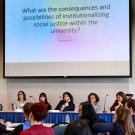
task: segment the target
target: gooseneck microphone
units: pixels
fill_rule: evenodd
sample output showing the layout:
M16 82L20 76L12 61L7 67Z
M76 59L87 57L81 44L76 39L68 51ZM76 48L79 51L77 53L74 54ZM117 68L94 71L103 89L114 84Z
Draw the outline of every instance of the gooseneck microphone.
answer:
M103 113L107 113L106 108L106 100L108 96L108 94L105 95L104 108Z

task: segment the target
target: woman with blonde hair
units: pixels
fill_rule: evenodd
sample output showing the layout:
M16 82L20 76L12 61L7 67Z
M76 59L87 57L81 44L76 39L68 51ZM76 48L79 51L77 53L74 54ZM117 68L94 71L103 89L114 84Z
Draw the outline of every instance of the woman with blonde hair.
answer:
M96 132L97 133L104 133L109 132L110 134L111 135L135 135L135 130L132 118L132 116L131 112L127 109L126 109L123 107L119 108L116 111L114 118L113 123L96 123L93 128Z
M135 135L135 128L133 122L132 116L131 112L127 109L123 108L120 108L116 110L116 112L114 120L115 123L120 123L122 126L124 130L125 134L126 135Z

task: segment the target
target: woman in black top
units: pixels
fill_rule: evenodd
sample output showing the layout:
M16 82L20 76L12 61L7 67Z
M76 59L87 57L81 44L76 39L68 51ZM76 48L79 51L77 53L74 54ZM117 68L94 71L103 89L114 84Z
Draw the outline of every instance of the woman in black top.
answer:
M79 113L80 119L85 120L88 124L90 127L91 128L93 127L91 126L99 120L99 119L97 115L93 106L91 106L93 105L88 102L84 102L80 104L79 109Z
M97 115L95 110L93 106L93 105L88 102L84 102L80 104L79 109L79 114L80 118L78 119L83 120L85 120L89 126L92 132L92 133L96 133L95 129L93 129L93 126L97 123L105 123L107 122L103 119L99 119L98 115Z
M56 107L55 110L59 110L64 112L65 111L74 111L75 109L75 105L73 101L73 96L70 94L72 93L66 92L64 93L63 94L63 100L60 101Z

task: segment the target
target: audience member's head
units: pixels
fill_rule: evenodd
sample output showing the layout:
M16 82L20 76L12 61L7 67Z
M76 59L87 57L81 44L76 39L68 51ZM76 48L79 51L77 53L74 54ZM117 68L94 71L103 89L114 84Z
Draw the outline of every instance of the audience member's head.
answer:
M17 97L18 97L18 101L26 101L26 95L24 91L19 91Z
M84 102L82 103L81 103L79 107L79 111L80 119L82 119L86 120L89 124L90 127L98 118L96 113L92 105L88 102Z
M90 93L88 96L88 101L92 103L96 103L99 102L99 98L97 94L95 93Z
M77 121L74 121L69 124L66 128L64 134L65 135L92 135L91 131L88 125L85 121L81 120Z
M47 113L48 115L48 110L46 106L44 104L40 103L34 103L32 107L31 108L31 112L30 117L31 123L38 122L42 122L45 117L46 119Z
M126 134L127 135L133 135L131 134L135 133L135 130L132 118L132 116L131 112L127 109L126 109L123 107L119 108L116 110L116 112L114 118L114 122L116 123L120 123L124 129Z
M122 102L124 105L126 101L126 94L123 92L121 91L116 94L116 99L118 102Z
M23 108L25 119L29 119L29 114L30 116L31 109L33 105L33 103L29 102L27 102L23 107Z
M135 112L135 100L133 99L128 99L125 104L125 108L128 109L133 113Z
M74 101L73 102L73 97L71 93L69 92L64 92L63 95L63 101L68 102L69 102L73 103Z
M79 109L79 113L80 117L85 118L89 118L96 115L96 113L92 105L88 102L84 102L80 104Z
M39 102L43 102L48 103L46 94L44 93L40 93L39 98Z

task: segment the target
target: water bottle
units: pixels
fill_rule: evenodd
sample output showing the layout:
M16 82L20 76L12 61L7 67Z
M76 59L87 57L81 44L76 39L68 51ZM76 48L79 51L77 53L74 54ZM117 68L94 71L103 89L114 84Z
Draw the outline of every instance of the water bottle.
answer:
M70 123L70 118L68 114L67 114L65 118L65 122L68 123Z

